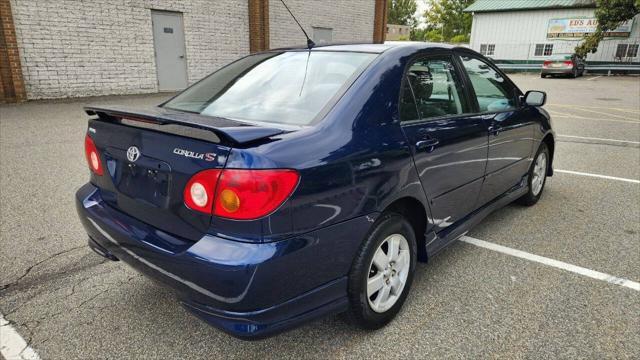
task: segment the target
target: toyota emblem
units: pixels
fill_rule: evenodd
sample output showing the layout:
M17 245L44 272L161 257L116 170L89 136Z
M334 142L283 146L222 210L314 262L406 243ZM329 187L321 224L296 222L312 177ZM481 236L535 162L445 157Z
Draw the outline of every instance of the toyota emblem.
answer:
M136 146L130 146L127 151L127 159L131 162L133 162L137 161L141 154L139 150Z

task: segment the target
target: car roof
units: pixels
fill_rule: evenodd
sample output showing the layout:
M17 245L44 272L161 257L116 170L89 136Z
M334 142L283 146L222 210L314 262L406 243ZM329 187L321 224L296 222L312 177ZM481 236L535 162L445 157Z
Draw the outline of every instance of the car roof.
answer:
M316 45L311 51L346 51L359 52L382 53L389 49L401 47L412 48L416 50L431 48L453 48L456 46L440 43L434 43L411 41L388 41L382 44L366 43L332 44ZM272 49L272 51L283 50L307 50L306 46L295 46L295 47Z

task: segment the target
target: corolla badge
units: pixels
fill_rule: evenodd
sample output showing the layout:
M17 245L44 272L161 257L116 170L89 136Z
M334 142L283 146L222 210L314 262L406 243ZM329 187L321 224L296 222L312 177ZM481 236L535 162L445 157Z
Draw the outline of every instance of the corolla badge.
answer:
M131 162L133 162L137 161L141 154L139 149L135 146L130 146L127 151L127 159Z
M217 154L213 153L199 153L192 151L178 148L174 148L173 151L174 154L184 156L188 158L198 159L210 162L215 160Z

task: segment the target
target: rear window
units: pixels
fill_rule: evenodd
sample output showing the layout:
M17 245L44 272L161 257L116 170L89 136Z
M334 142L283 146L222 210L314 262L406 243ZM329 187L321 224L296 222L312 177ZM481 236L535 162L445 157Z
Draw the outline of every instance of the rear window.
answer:
M341 95L352 82L377 55L368 53L316 51L296 51L294 52L272 52L253 55L239 60L223 68L190 87L165 104L166 108L198 113L204 115L251 122L298 125L302 126L311 124L324 107L333 99Z
M571 54L559 54L550 57L550 60L571 60L572 56Z

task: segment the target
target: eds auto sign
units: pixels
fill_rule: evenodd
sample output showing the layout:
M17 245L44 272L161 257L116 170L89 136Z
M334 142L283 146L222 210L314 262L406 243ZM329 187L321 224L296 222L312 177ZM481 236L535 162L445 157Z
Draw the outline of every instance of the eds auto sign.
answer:
M581 38L586 35L595 32L597 25L597 19L593 18L562 18L560 19L550 19L549 22L547 32L547 38ZM605 37L629 37L632 28L633 20L631 20L622 24L617 28L604 33Z

